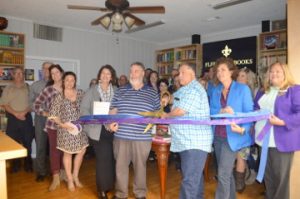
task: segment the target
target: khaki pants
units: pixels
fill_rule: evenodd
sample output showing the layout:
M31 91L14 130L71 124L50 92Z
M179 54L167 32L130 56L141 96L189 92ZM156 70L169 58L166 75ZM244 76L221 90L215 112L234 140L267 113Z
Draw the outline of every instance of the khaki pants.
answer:
M147 192L146 175L146 164L147 160L151 147L151 141L139 141L123 140L115 138L113 144L114 154L116 162L116 178L115 195L120 198L124 198L128 197L128 191L129 169L129 165L132 161L134 172L133 192L136 197L146 197Z

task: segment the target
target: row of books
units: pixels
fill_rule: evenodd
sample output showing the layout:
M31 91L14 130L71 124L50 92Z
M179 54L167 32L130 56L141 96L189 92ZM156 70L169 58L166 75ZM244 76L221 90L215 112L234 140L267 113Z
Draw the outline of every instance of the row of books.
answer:
M13 64L23 64L24 62L24 57L22 52L18 52L10 51L0 50L0 63Z
M173 64L168 64L170 65L166 65L158 66L158 71L159 75L162 75L171 74L173 68Z
M171 52L167 52L162 54L158 54L157 57L157 62L172 62L174 59L174 53L173 51Z
M184 50L176 52L176 60L183 60L192 59L196 59L196 50Z
M20 39L18 35L14 35L0 34L0 46L9 47L23 48L24 46L24 45L21 41L20 43Z
M280 54L278 55L270 55L261 57L260 61L260 65L263 67L267 67L273 63L278 61L282 63L287 63L287 58L286 54Z

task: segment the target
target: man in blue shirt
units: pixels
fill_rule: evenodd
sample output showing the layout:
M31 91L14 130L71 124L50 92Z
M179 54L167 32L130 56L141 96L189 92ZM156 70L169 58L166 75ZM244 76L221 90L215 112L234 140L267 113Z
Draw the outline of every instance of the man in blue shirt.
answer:
M119 124L114 123L110 125L110 130L115 132L114 137L113 147L116 164L116 174L115 199L126 198L128 197L129 164L132 162L134 171L134 182L133 191L137 199L145 199L147 194L146 175L146 162L151 148L152 138L149 130L145 133L143 133L147 125L148 124L129 124L127 123ZM158 93L151 87L144 85L143 80L145 72L143 64L139 62L136 62L131 65L129 78L130 80L130 84L120 88L116 92L112 100L111 109L110 114L119 114L136 115L140 112L155 111L160 109L160 102Z
M203 199L203 170L208 152L211 152L213 137L211 126L207 125L172 124L170 127L172 135L171 151L175 152L179 152L181 160L181 167L183 176L181 185L180 194L181 199ZM174 97L173 106L171 112L163 114L163 118L185 116L197 120L205 120L210 119L210 113L208 99L205 90L196 79L194 68L188 64L182 64L179 68L179 81L182 86L178 91L174 93Z

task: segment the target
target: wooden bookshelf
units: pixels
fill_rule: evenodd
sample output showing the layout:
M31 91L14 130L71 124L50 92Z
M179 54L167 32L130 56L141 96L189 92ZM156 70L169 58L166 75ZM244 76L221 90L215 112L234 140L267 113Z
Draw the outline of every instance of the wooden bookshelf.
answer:
M192 45L182 46L178 47L160 50L156 51L156 68L158 72L160 77L169 78L173 68L177 68L183 63L188 63L194 66L196 73L197 77L201 75L202 65L202 45L198 44L194 44Z
M280 30L269 32L265 32L260 34L258 40L258 69L258 73L259 73L266 70L268 66L277 61L279 61L283 63L287 63L287 33L286 29L282 29L284 30Z
M11 71L12 71L14 67L20 67L24 68L25 56L25 49L24 51L25 43L25 35L20 33L16 33L10 32L0 31L0 75L1 85L6 81L11 81L12 79Z

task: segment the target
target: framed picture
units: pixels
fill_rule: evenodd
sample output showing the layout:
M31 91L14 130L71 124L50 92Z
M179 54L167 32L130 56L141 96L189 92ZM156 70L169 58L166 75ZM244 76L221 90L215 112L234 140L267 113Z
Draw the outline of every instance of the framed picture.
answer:
M274 49L278 47L279 43L279 34L273 34L271 35L266 35L264 38L263 44L266 49Z
M25 69L25 81L34 81L35 79L34 73L34 69Z
M0 80L13 80L13 75L12 77L13 72L13 68L0 68Z

